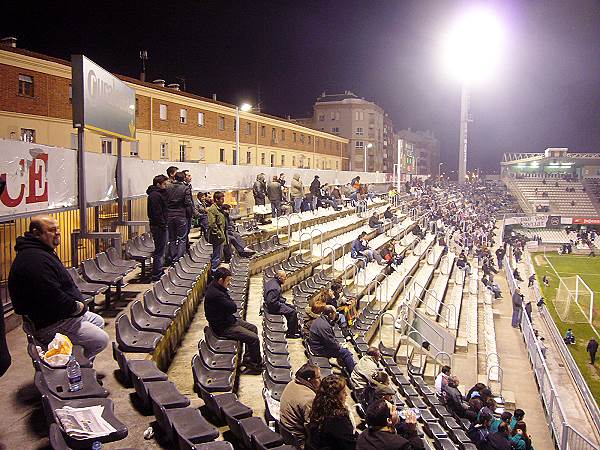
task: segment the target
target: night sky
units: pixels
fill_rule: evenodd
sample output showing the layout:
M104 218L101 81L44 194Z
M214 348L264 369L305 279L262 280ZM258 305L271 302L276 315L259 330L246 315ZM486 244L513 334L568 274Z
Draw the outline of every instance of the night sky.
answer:
M460 86L442 67L440 52L441 35L458 12L472 6L474 2L421 0L409 1L284 1L176 1L166 2L108 1L86 2L12 2L3 6L0 33L17 37L19 47L68 60L71 53L82 53L111 71L137 78L140 70L139 50L147 49L150 57L147 79L164 78L169 83L184 77L187 91L209 97L215 92L220 100L233 103L245 101L256 104L260 89L263 112L280 116L304 117L310 115L315 98L323 91L336 92L350 91L380 104L390 114L397 128L431 129L440 140L442 158L448 168L456 168L458 140ZM507 29L506 54L492 81L473 88L470 136L470 168L497 169L503 151L541 151L547 147L568 147L574 151L600 151L600 0L505 0L485 3L495 5Z

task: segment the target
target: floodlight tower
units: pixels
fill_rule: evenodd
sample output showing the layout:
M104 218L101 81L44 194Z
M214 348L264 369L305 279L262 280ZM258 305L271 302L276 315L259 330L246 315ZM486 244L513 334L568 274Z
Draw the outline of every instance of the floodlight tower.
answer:
M470 90L472 83L482 80L492 74L499 59L498 55L502 47L503 33L498 19L492 11L484 9L476 9L467 12L458 18L444 39L446 65L461 82L460 136L459 147L458 182L464 184L467 178L468 140L468 124L470 120Z

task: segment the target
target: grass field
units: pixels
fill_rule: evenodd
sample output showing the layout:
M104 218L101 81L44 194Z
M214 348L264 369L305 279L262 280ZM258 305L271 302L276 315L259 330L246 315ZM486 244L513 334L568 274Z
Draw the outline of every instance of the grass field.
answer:
M545 259L543 252L531 255L538 280L549 311L563 336L568 328L572 328L576 338L576 343L569 348L597 402L600 403L600 357L596 362L596 366L590 366L589 361L589 356L586 350L588 340L592 337L600 340L588 323L566 323L559 318L553 304L559 284L558 275L563 278L567 278L579 275L594 292L595 299L594 303L599 306L594 308L594 324L600 324L600 257L592 258L582 256L547 254ZM546 288L541 281L544 275L548 276L551 283ZM600 327L596 326L597 329L600 333Z

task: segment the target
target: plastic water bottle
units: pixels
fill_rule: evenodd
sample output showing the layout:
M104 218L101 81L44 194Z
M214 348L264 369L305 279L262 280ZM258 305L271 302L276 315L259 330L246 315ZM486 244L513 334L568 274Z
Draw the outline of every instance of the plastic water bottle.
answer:
M92 450L101 450L102 448L102 443L98 441L94 441L92 445Z
M67 378L69 386L69 391L73 392L81 390L83 386L82 375L81 369L79 364L75 358L72 355L66 367Z

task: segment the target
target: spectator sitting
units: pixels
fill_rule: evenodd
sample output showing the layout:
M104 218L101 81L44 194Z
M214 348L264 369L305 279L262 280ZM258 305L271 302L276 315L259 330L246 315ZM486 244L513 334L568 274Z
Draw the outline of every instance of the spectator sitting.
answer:
M383 223L384 222L380 221L378 215L376 211L374 211L368 222L369 223L369 227L373 229L377 229L380 233L382 231Z
M380 369L379 363L381 359L381 355L377 347L369 347L365 355L359 360L351 374L351 381L357 391L364 390L367 386L372 375Z
M465 399L469 400L472 398L479 398L481 397L480 392L487 387L482 383L476 383L468 392Z
M477 422L471 426L467 432L467 435L475 445L476 445L477 449L486 449L489 433L489 428L492 418L489 414L480 414Z
M286 337L292 339L301 337L298 326L298 320L296 310L287 303L285 297L282 296L282 286L288 276L284 270L278 270L275 277L269 280L264 287L264 309L270 314L282 315L285 316L287 323L287 330Z
M527 434L527 430L526 423L522 421L519 421L512 430L510 439L514 446L512 447L518 450L533 450L531 439Z
M490 433L488 437L488 445L490 449L497 450L510 450L514 449L510 436L510 429L508 423L503 422L494 430L490 429Z
M516 266L513 272L513 275L514 279L521 282L524 281L521 276L519 272L517 267Z
M381 250L380 254L384 261L389 265L393 264L397 266L401 265L403 261L404 257L396 253L395 248L397 240L393 239Z
M354 450L356 446L356 438L353 424L350 418L350 413L345 405L347 394L346 383L344 378L338 375L333 374L322 379L312 404L309 418L308 435L305 446L305 450L320 450L326 448L341 450Z
M359 437L356 448L360 450L407 449L423 449L424 445L416 430L416 425L417 419L415 414L411 411L406 414L405 421L401 426L396 406L384 400L377 400L370 405L366 412L366 420L368 427ZM400 433L396 432L400 427Z
M378 264L383 265L387 264L383 260L378 252L373 250L368 247L368 241L366 237L367 233L363 231L358 237L352 244L351 251L351 257L354 259L358 259L362 260L366 263L376 260Z
M482 282L487 289L491 291L494 295L494 299L502 298L502 295L500 287L495 283L492 282L488 280L487 276L484 275L482 278Z
M510 423L512 420L512 413L511 413L507 411L503 412L499 418L494 418L490 426L490 432L494 432L498 431L499 427L502 423L504 423L509 427L510 427Z
M324 309L323 314L312 323L309 334L308 343L312 352L316 355L331 358L337 358L342 364L348 374L351 374L356 364L351 352L347 349L340 346L335 337L333 330L333 325L337 318L337 312L333 306L327 305Z
M448 384L448 379L450 375L451 371L451 366L444 365L441 369L435 380L435 390L437 395L440 396L442 395L443 387Z
M382 399L395 404L394 398L397 393L396 389L390 385L389 375L383 370L378 370L373 373L369 379L366 387L362 393L361 403L365 409L376 400Z
M54 250L61 244L61 235L58 222L49 215L39 215L31 218L28 231L22 236L17 237L15 246L16 256L11 266L8 278L8 290L16 313L27 317L33 326L34 337L39 340L41 344L46 345L51 342L57 332L66 335L74 345L82 345L86 357L91 360L107 346L110 339L103 329L104 321L102 317L87 310L82 295Z
M525 414L524 410L518 408L513 412L513 417L510 422L510 426L511 430L515 428L517 423L520 421L523 421Z
M307 316L304 321L303 326L301 332L303 339L307 339L310 333L310 327L314 321L321 315L326 305L325 301L320 297L314 297L309 303L306 307L305 310Z
M399 222L399 218L391 211L391 206L388 206L384 212L384 219L389 220L394 224L398 223Z
M464 400L461 393L458 389L459 382L458 378L454 376L449 376L447 384L442 386L442 392L447 402L449 409L455 413L459 417L465 417L465 413L469 406Z
M575 344L575 337L573 333L571 328L569 328L565 334L565 335L563 339L565 343L565 344L570 345Z
M214 278L206 290L204 304L206 318L211 329L220 338L235 340L245 344L245 350L242 363L248 373L261 373L264 368L260 351L260 344L256 326L241 319L236 318L234 314L237 310L237 305L230 297L227 289L232 279L232 274L230 270L220 266L214 274Z
M312 404L321 382L321 375L319 367L313 364L307 363L297 370L294 380L287 384L281 396L280 405L280 421L282 425L294 435L302 446L306 439L306 429Z

